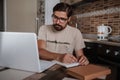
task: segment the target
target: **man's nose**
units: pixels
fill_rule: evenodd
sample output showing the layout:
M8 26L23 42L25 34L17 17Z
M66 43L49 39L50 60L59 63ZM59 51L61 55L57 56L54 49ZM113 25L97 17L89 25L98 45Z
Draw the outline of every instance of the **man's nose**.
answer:
M56 22L57 24L60 23L60 19L57 19Z

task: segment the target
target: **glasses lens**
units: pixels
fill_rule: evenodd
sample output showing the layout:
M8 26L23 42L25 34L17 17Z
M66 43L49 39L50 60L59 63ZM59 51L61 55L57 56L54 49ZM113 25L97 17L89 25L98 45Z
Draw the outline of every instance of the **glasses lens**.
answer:
M53 14L52 16L54 20L58 20L62 23L67 21L67 18L65 18L59 17Z

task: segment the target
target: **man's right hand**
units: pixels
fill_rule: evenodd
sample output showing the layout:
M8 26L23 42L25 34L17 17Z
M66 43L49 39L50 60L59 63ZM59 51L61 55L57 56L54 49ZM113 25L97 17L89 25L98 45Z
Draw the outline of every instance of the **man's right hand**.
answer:
M64 54L63 54L61 62L66 63L72 63L77 62L77 58L71 54L66 53Z

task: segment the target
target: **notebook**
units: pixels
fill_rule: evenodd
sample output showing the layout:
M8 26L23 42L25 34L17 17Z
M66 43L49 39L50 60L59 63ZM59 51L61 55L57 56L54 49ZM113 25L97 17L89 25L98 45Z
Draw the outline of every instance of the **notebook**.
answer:
M55 63L50 61L40 60L39 57L37 43L37 37L35 33L15 32L0 32L0 66L5 67L16 69L18 69L28 71L37 72L39 73L49 68L55 64Z
M58 64L67 68L75 67L80 65L80 63L79 62L69 63L64 63L54 60L52 61L57 64Z

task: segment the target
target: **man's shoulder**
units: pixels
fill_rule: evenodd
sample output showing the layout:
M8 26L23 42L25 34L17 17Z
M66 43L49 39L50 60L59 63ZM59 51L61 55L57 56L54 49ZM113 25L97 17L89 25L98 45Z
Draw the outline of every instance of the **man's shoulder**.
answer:
M76 31L80 31L78 28L74 27L68 25L68 28L71 30Z
M51 27L53 25L41 25L43 26L39 26L42 27Z
M41 27L40 25L40 29L47 29L53 26L51 25L42 25Z

